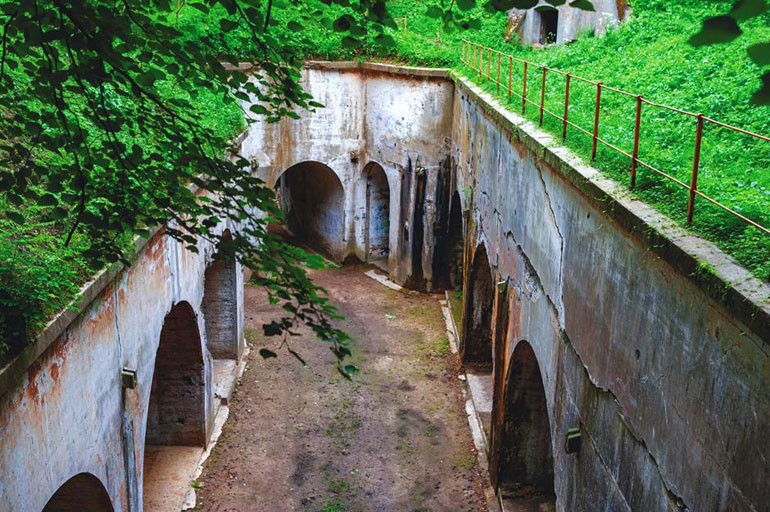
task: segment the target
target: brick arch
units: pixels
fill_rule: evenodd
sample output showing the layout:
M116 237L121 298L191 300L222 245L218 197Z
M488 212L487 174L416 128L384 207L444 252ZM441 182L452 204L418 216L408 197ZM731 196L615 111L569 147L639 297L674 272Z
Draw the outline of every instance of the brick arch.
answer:
M205 394L204 363L200 336L195 312L189 303L184 301L176 304L165 317L156 356L149 403L145 439L145 444L157 445L205 446Z
M551 510L555 502L553 449L547 400L541 372L536 356L530 344L524 339L517 343L510 360L503 399L503 417L496 461L497 489L503 499L526 499L537 502L542 510Z
M474 252L469 278L465 292L466 296L464 300L463 328L461 344L461 356L464 364L487 367L491 367L492 359L492 320L495 291L493 271L490 264L485 245L481 243Z
M294 165L285 170L276 180L275 189L288 228L299 240L315 250L338 262L342 260L345 251L344 236L345 219L344 206L345 193L343 184L336 172L324 164L314 161L306 161Z
M202 303L202 307L205 323L206 338L207 346L212 356L217 359L236 359L238 355L238 328L237 324L238 314L237 285L237 268L235 256L227 247L222 247L215 255L210 265L206 269L204 277L204 293ZM222 243L227 244L232 238L229 230L225 230L222 236Z
M114 510L111 500L104 486L97 477L89 473L79 473L63 483L46 504L42 512L110 512Z

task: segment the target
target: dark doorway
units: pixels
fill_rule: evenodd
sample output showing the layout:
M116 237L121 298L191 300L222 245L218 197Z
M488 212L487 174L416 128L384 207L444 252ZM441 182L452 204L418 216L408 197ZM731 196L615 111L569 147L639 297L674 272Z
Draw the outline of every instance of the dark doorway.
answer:
M204 293L202 305L205 323L207 346L212 356L216 359L238 359L238 336L237 321L238 317L236 263L234 255L225 248L221 248L217 253L205 273L204 282ZM230 231L226 230L222 236L222 244L227 244L231 239Z
M276 189L282 210L285 216L287 227L296 238L310 248L338 262L342 260L344 249L343 231L344 227L344 196L342 183L334 172L327 166L319 162L310 161L294 165L284 172L276 182Z
M504 407L499 459L498 480L498 492L505 502L519 505L521 510L530 510L521 506L537 506L532 510L555 511L554 472L550 427L545 390L538 362L530 344L525 341L519 341L512 355L505 388Z
M114 510L109 496L101 482L94 475L87 473L80 473L65 482L50 499L43 509L43 512L110 512Z
M168 487L169 468L174 468L174 460L197 460L206 443L205 411L206 403L203 356L196 315L189 303L181 302L173 307L164 320L156 356L147 416L143 465L143 500L145 511L157 508L164 498L163 494Z
M462 332L461 355L464 364L491 371L492 355L492 317L495 291L492 273L485 246L481 244L474 253L467 293L464 303L465 307L463 318L464 327Z
M371 161L363 170L363 179L365 180L366 208L365 238L366 256L367 261L387 270L388 263L390 224L390 190L388 180L384 170L380 165Z
M436 247L434 251L434 283L438 289L461 291L462 285L464 242L463 216L459 193L455 191L452 195L450 201L447 193L448 210L441 212L440 224L436 239Z
M559 14L557 9L546 9L539 12L541 23L540 44L549 44L556 43L558 30L558 18Z

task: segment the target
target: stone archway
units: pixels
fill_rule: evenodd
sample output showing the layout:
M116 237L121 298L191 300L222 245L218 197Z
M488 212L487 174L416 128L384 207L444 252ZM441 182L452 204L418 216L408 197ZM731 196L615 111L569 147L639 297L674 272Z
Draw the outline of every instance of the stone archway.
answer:
M114 510L109 495L99 479L91 473L81 473L74 476L61 485L43 508L43 512L110 512Z
M495 290L493 276L485 246L481 244L474 253L464 304L463 326L461 350L463 364L491 370L492 358L492 319Z
M345 250L344 233L344 188L337 174L327 166L319 162L308 161L296 164L289 168L277 179L275 187L280 206L285 216L286 226L297 239L311 248L339 263L343 258Z
M196 315L191 305L185 301L175 305L165 317L156 356L146 423L143 470L143 505L145 510L161 509L168 498L164 495L174 484L169 485L169 479L178 468L185 468L197 462L206 444L206 396L203 353Z
M205 272L204 281L204 292L202 306L205 324L207 346L214 359L237 359L239 355L238 324L237 268L235 256L225 249L217 252ZM227 244L232 238L228 229L222 234L222 243Z
M377 162L370 162L364 167L362 178L365 185L366 211L365 234L365 260L387 270L390 247L389 239L390 235L390 188L387 176L383 168Z
M555 510L554 471L550 424L546 396L538 361L530 344L523 340L518 342L511 357L503 399L504 409L497 458L497 490L504 502L543 511Z

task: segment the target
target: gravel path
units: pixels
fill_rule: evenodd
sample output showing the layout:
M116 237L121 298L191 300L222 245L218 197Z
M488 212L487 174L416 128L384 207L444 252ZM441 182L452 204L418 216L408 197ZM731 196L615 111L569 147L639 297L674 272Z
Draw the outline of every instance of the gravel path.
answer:
M230 417L200 479L197 511L284 511L301 510L327 512L352 511L486 511L471 435L466 421L457 358L450 354L437 297L392 291L362 274L368 267L351 266L314 273L315 281L329 290L330 296L346 319L342 325L354 340L354 362L363 370L352 383L342 379L333 367L333 356L325 345L305 332L290 342L309 364L305 367L283 350L277 359L264 360L257 354L261 347L275 348L275 340L261 336L261 325L277 315L259 288L245 287L245 315L247 338L253 347L246 371L232 399Z

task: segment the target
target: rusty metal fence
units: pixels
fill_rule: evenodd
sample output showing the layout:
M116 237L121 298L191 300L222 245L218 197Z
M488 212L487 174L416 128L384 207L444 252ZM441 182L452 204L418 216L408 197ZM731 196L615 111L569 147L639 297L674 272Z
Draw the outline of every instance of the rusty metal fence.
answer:
M464 39L461 52L461 62L481 80L496 83L498 94L501 88L506 91L509 99L513 96L521 98L521 114L525 115L528 103L539 110L539 123L542 127L545 113L560 121L562 125L562 139L566 139L569 126L592 139L591 160L595 160L599 143L629 158L631 162L629 190L633 190L636 185L637 171L640 166L656 173L689 191L687 209L687 225L692 225L696 195L769 235L770 229L747 217L698 190L698 173L700 164L704 125L707 123L763 141L770 142L769 137L723 123L699 113L694 113L647 100L643 96L608 86L604 84L539 64L534 63ZM640 128L643 108L645 106L665 110L694 119L694 151L689 184L639 158ZM599 136L602 95L604 91L634 98L636 106L635 110L633 150L629 153ZM582 127L569 120L570 89L573 79L595 86L595 98L593 126L589 128ZM564 77L564 109L561 115L545 108L546 88L548 73ZM528 98L527 77L531 72L542 73L538 102ZM512 80L514 64L522 66L522 80L521 93L514 91ZM497 71L493 79L493 65Z

